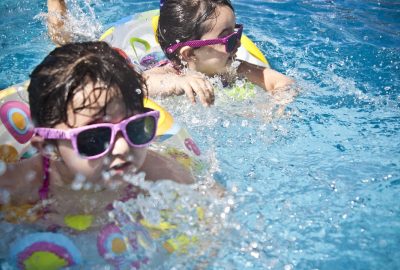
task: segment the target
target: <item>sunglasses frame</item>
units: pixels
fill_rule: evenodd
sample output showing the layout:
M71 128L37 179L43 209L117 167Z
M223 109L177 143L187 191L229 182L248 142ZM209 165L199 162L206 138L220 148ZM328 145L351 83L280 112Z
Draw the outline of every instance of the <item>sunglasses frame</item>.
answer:
M72 144L74 151L80 156L85 159L93 160L101 157L105 155L110 151L114 144L117 133L121 131L125 139L131 147L136 147L140 148L148 146L154 139L157 131L158 121L160 115L159 111L153 110L141 114L137 114L123 120L118 123L103 123L93 124L67 130L56 129L52 128L34 128L35 135L39 136L45 139L49 139L70 140ZM109 144L105 150L101 153L96 155L90 156L83 155L79 152L77 138L79 133L92 129L101 128L103 127L111 128L111 136ZM126 127L130 122L144 118L149 116L153 117L155 121L155 127L151 138L148 143L142 144L136 144L132 143L127 134Z
M234 36L237 36L237 40L240 41L242 35L243 29L243 25L241 24L236 24L235 26L235 30L238 30L224 37L215 39L201 40L193 40L182 42L177 43L168 47L166 51L170 54L177 50L177 49L182 47L187 46L194 48L197 48L210 45L223 44L225 45L225 51L228 53L232 52L234 49L231 51L228 50L228 40Z

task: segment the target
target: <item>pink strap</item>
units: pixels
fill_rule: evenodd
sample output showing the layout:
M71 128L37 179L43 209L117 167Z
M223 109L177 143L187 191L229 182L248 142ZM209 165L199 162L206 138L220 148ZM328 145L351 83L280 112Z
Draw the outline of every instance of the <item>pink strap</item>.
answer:
M173 66L172 67L176 72L179 76L181 73L181 71L179 67L174 64L174 63L167 59L165 59L160 61L153 67L161 67L167 65Z
M153 67L159 67L172 63L168 60L165 59L160 61Z
M49 187L49 181L50 181L49 177L49 173L50 161L47 157L43 157L43 169L44 173L43 178L43 182L42 186L39 190L39 195L41 200L45 200L48 199Z

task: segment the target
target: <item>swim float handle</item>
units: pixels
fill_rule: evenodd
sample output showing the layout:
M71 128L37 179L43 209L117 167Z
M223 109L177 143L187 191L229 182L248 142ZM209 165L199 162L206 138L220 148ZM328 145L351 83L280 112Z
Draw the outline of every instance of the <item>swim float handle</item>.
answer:
M108 29L103 33L99 39L99 41L103 41L105 38L113 33L115 29L114 25L113 27L112 27Z
M151 47L149 43L145 40L140 38L134 37L132 37L129 42L133 50L138 61L139 61L139 57L138 57L135 45L135 42L142 44L145 48L145 50L146 52L150 50Z

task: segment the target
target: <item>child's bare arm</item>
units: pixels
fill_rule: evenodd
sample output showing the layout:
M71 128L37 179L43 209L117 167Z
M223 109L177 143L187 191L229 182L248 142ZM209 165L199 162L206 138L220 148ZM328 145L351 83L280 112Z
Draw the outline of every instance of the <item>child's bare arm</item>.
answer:
M214 104L214 94L212 85L203 74L196 72L192 72L188 74L182 74L184 75L177 74L163 67L157 67L146 71L143 73L147 85L149 96L160 96L181 95L186 94L192 103L196 103L196 96L204 106L208 106Z
M295 82L290 78L272 69L259 66L243 61L240 65L238 69L238 74L245 76L248 80L257 85L272 93L280 89L284 89Z
M69 33L65 30L64 25L64 21L66 17L67 9L66 5L64 0L47 0L48 12L47 23L48 21L48 32L51 39L58 47L69 42L71 38Z

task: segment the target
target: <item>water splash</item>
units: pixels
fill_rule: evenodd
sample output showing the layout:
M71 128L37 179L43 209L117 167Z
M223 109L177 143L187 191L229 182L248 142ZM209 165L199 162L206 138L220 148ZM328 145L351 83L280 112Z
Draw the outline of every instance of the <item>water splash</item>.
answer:
M64 25L64 29L61 30L70 37L70 41L77 42L90 41L97 40L103 30L103 26L95 14L94 7L101 4L101 0L89 0L81 1L75 0L71 0L67 2L68 11L64 18L59 15L61 14L53 14L41 13L34 18L38 19L47 20L49 16L55 16L63 21Z
M113 202L114 212L109 216L123 227L122 219L127 219L132 221L143 220L140 222L153 230L158 230L160 235L154 241L159 248L151 247L146 251L150 259L159 256L160 248L165 247L170 252L180 256L173 256L173 264L186 262L200 263L199 254L207 254L213 250L217 250L221 245L218 239L222 239L224 234L231 228L230 214L235 206L235 199L229 195L220 197L215 189L209 188L214 185L209 179L192 185L184 185L168 180L153 182L145 181L145 173L140 173L135 175L125 176L124 180L140 188L143 192L135 198L124 202L119 201ZM162 263L164 267L172 261L167 260Z

